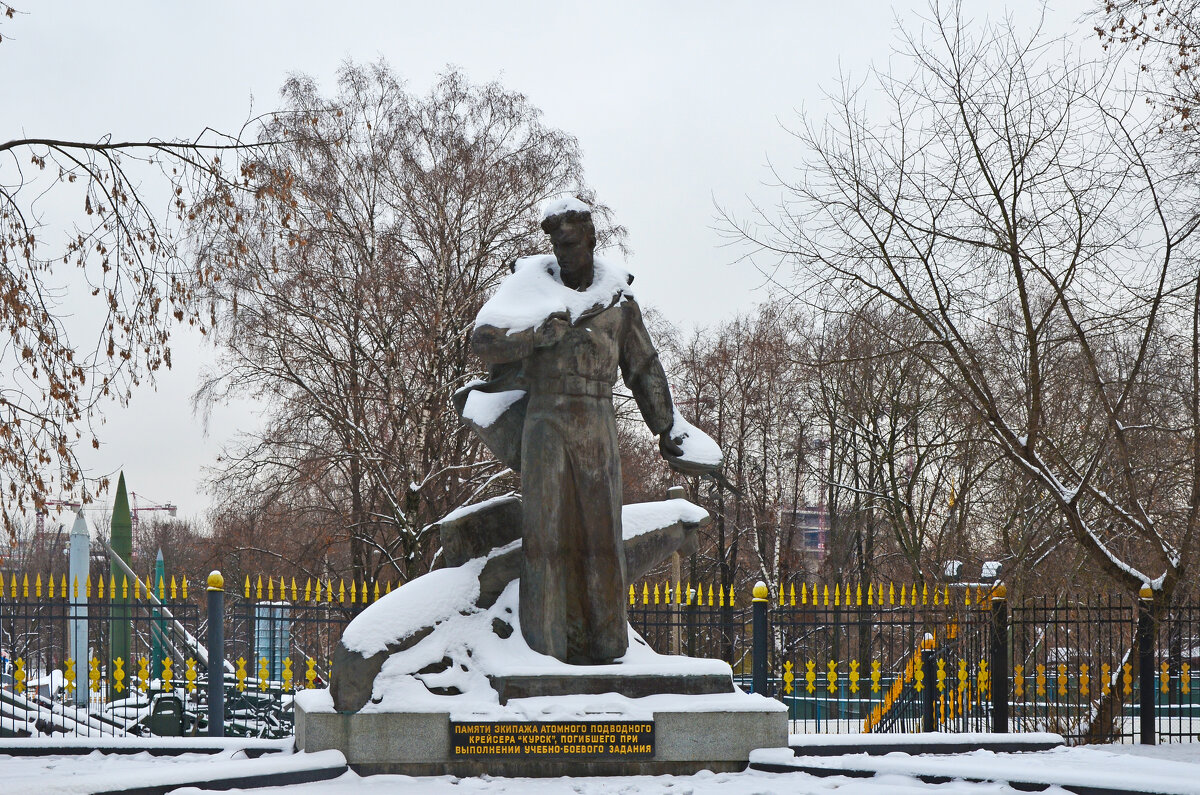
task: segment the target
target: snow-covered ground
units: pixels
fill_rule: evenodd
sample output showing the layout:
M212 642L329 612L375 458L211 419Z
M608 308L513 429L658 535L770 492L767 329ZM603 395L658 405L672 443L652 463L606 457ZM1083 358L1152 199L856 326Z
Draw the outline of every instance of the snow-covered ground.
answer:
M1155 746L1093 746L1023 754L993 754L986 752L955 756L912 757L901 754L872 758L894 769L871 778L817 777L801 773L780 774L751 771L733 774L700 773L690 776L528 779L383 776L360 777L350 772L330 781L253 790L259 793L359 793L364 792L461 795L472 793L607 795L647 793L666 795L715 795L719 793L878 795L889 793L920 795L985 795L1019 792L1008 784L954 782L927 785L914 777L916 771L940 772L953 768L968 776L1063 777L1079 774L1102 778L1109 787L1130 786L1173 793L1200 793L1200 744ZM312 754L271 755L252 761L235 751L209 756L151 757L146 754L33 757L0 756L0 788L6 795L80 793L112 788L114 783L129 786L183 780L205 771L214 776L265 771L263 765L277 772L300 768L313 761ZM824 758L824 762L867 760L863 754L850 757ZM1068 791L1053 785L1043 792L1062 795ZM197 793L211 790L182 787L177 793Z

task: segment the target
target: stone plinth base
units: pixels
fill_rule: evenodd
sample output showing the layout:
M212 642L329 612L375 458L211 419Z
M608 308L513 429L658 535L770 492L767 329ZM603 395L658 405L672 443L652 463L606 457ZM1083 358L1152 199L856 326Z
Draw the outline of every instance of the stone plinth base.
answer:
M762 697L737 693L718 696L730 704L715 703L712 696L678 696L679 710L655 708L649 713L654 725L654 751L652 757L639 759L562 757L545 755L477 758L454 757L452 753L451 716L448 712L339 713L316 703L317 699L297 699L294 711L297 749L308 752L335 749L343 752L350 767L360 774L446 775L465 776L483 775L545 777L580 775L632 775L691 774L705 769L720 773L744 770L754 749L786 747L788 739L787 714L782 704ZM588 716L579 720L622 720L622 716Z
M586 676L560 675L497 675L488 677L491 687L497 692L502 705L512 699L583 694L593 695L612 693L631 698L662 694L702 695L734 692L731 675L727 673L707 674L693 673L657 675L632 675L623 673L603 674L592 673Z

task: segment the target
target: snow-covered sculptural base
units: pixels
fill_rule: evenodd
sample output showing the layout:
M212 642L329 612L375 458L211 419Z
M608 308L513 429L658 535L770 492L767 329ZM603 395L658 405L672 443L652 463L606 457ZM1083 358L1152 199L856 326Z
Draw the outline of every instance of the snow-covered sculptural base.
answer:
M300 692L295 700L297 747L308 752L339 748L357 770L364 773L533 775L663 773L742 769L752 748L786 745L786 710L779 702L740 691L733 685L730 667L723 661L656 654L631 628L628 654L610 666L570 665L530 649L521 635L518 616L520 541L516 539L457 565L450 565L413 580L367 608L346 628L334 666L335 688ZM575 721L653 721L656 753L649 760L463 759L452 754L451 722ZM639 577L674 549L688 550L708 513L684 499L624 506L623 530L631 577ZM477 529L490 517L512 515L512 498L502 498L447 519Z
M630 628L630 652L612 666L572 666L531 650L522 640L517 612L521 563L517 497L497 498L442 519L443 559L450 564L409 582L365 609L346 629L335 653L331 700L338 711L351 712L378 705L390 710L424 692L424 705L443 708L468 692L471 700L495 703L508 700L510 693L528 693L534 685L518 678L547 677L542 692L581 692L589 678L601 676L610 681L620 676L698 677L696 682L675 682L675 692L733 692L730 667L722 661L687 661L682 657L655 655ZM636 580L675 551L687 553L695 549L697 528L709 521L707 512L682 498L624 506L622 513L627 576ZM394 702L388 694L403 691L403 702ZM667 678L657 683L668 687Z

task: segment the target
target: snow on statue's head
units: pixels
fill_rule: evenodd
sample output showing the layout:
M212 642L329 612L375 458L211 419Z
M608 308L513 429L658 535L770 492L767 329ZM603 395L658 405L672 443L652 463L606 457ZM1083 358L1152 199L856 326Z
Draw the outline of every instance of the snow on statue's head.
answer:
M591 213L591 207L579 199L569 195L565 195L546 203L543 207L541 227L549 234L553 227L562 221L575 216L586 216L590 221Z

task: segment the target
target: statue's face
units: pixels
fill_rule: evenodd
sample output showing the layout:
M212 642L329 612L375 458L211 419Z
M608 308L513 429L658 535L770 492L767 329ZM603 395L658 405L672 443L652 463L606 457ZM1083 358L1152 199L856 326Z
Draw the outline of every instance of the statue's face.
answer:
M555 256L558 262L565 282L575 287L579 277L589 281L593 264L593 250L595 243L594 227L590 220L565 220L551 234L551 240Z

